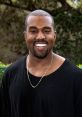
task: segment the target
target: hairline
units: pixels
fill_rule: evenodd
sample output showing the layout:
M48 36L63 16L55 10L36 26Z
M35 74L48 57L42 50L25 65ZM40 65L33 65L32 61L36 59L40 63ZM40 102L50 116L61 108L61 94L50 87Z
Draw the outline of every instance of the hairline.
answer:
M28 18L31 16L46 16L51 18L52 22L53 29L55 25L54 22L53 18L48 12L41 10L36 10L34 11L30 13L28 13L30 14L26 16L25 23L25 31L28 25Z

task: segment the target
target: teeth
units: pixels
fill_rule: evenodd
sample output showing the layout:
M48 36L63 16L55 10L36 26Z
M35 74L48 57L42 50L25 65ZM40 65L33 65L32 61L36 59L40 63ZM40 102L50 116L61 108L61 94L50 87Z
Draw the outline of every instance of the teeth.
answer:
M36 44L36 46L38 46L43 47L47 45L45 44Z

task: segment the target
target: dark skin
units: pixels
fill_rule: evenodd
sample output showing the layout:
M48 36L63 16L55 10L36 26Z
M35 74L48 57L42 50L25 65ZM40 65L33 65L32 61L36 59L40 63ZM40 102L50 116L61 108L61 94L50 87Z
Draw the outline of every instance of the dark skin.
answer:
M30 73L36 76L42 77L41 76L43 75L47 68L48 68L48 70L46 74L47 75L51 74L53 72L59 68L63 63L65 59L65 58L62 57L54 53L53 52L53 48L56 38L56 31L54 30L51 17L47 16L29 16L28 18L27 25L28 23L27 28L25 32L25 38L27 46L28 46L29 54L27 58L28 61L29 58L28 68ZM26 62L26 68L27 66L27 61ZM52 58L52 56L53 57L53 61ZM51 64L50 66L48 65ZM52 59L52 63L51 62Z

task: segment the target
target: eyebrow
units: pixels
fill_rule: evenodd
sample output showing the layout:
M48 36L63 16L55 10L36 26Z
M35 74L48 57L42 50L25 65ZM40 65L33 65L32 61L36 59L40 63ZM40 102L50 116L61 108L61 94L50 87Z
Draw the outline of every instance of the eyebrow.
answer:
M34 26L30 26L29 29L38 29Z
M30 26L29 29L38 29L38 28L34 26ZM46 26L41 29L51 29L51 27L47 26Z

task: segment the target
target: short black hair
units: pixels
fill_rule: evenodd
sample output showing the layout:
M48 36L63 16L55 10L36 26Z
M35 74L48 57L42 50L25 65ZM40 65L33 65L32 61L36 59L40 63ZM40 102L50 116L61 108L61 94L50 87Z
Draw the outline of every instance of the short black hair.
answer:
M31 12L26 16L25 23L25 31L27 27L27 24L29 23L27 23L29 16L49 16L52 20L52 25L54 29L54 25L55 26L53 17L47 12L43 10L39 9L37 10L35 10Z

